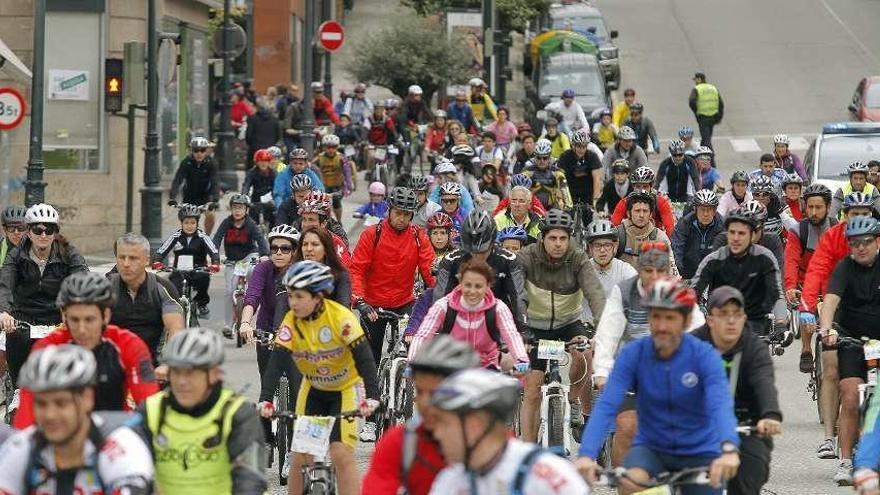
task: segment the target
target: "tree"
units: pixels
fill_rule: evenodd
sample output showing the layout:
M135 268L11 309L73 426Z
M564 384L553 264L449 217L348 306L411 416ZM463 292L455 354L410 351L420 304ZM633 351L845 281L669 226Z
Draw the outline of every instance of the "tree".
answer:
M461 82L461 78L468 77L470 57L467 53L461 40L449 41L445 30L437 23L422 19L397 22L395 26L372 34L359 42L352 61L347 67L348 72L357 80L374 84L387 88L397 95L406 96L410 85L417 84L422 87L426 102L445 83Z
M503 30L513 30L522 32L525 28L528 21L536 21L539 17L547 12L552 2L551 0L496 0L496 5L499 15L499 28ZM449 8L471 8L480 9L482 5L482 0L401 0L402 4L414 9L419 16L427 16L443 12Z

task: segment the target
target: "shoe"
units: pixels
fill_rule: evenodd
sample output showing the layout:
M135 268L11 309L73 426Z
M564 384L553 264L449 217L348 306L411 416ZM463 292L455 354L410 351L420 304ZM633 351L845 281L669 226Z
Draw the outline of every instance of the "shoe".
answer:
M206 306L199 306L198 309L198 314L199 318L205 319L209 317L210 315L210 311L208 307Z
M785 348L789 347L794 341L794 333L789 330L784 330L781 345L784 349Z
M799 369L801 373L808 374L814 372L814 360L813 356L811 352L805 352L801 353L799 363Z
M570 403L570 421L571 433L574 438L580 439L582 435L582 430L584 425L583 408L579 399Z
M267 458L267 468L271 468L273 464L274 456L275 446L273 442L264 442L264 446L266 450Z
M289 477L290 465L291 456L290 452L286 452L283 464L282 471L285 477Z
M852 459L842 459L839 464L833 479L837 484L839 486L853 486L853 481L852 474L853 468Z
M823 441L818 448L816 452L818 458L823 459L833 459L837 458L834 440L829 438Z
M362 442L371 443L376 441L377 431L377 426L375 422L367 421L364 425L360 433L360 439Z
M232 339L233 337L233 329L228 326L224 326L222 330L222 333L224 337L228 339Z

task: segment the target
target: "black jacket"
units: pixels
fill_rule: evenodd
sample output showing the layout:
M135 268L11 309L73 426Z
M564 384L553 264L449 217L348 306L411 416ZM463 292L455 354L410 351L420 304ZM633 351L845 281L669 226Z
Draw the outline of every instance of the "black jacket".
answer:
M7 312L17 318L33 324L56 324L61 322L60 312L56 306L56 300L62 281L72 273L89 271L84 259L73 246L55 241L52 246L46 267L41 275L38 265L29 255L31 244L30 238L25 237L19 246L9 252L0 273L0 312Z
M241 228L236 228L233 220L230 215L221 222L211 240L218 251L223 243L227 262L243 260L252 253L256 253L262 256L269 256L269 249L267 241L256 222L247 215Z
M299 227L300 217L298 211L299 205L296 203L293 195L292 195L281 204L276 213L275 220L275 224L278 225L284 224Z
M247 118L247 128L245 136L245 140L251 152L273 146L281 139L280 125L278 119L267 110L261 108L253 115Z
M596 211L603 211L607 206L607 211L610 216L614 211L619 201L624 197L633 191L632 183L628 184L626 195L620 196L617 194L613 177L604 183L602 194L596 204Z
M717 236L723 229L723 222L720 215L716 214L712 222L705 228L699 228L695 213L689 213L676 223L671 240L671 246L677 267L682 278L689 279L693 277L702 259L717 247L712 246Z
M784 245L783 245L780 237L775 235L769 235L765 232L762 236L758 244L766 248L772 252L781 272L784 268ZM727 235L726 230L722 228L722 229L716 236L712 244L712 250L716 250L727 245Z
M659 186L666 180L666 192L671 202L684 202L689 201L694 194L701 189L701 177L696 165L690 157L685 156L683 163L676 165L672 162L672 158L668 157L661 162L659 166L655 182L655 189L661 190ZM689 193L689 185L693 186Z
M739 367L739 376L734 399L735 405L734 409L739 422L754 425L761 419L773 419L781 421L782 417L775 381L773 364L765 343L755 334L746 328L736 346L721 357L726 361L731 363L736 353L741 352L742 356ZM708 325L703 325L692 332L693 335L709 343L713 343Z
M217 202L220 195L220 185L217 166L210 157L201 162L196 162L191 155L183 159L172 181L170 192L170 199L175 199L179 189L183 187L183 202L197 205L201 205L210 202Z
M562 153L557 162L557 167L565 173L566 178L572 198L575 203L581 203L587 205L592 205L593 197L593 177L592 172L602 168L601 159L588 149L582 158L578 158L575 151L572 148ZM575 174L586 174L579 176Z
M178 258L183 255L189 255L193 256L193 265L199 267L203 267L207 266L209 257L212 264L219 264L219 252L213 243L210 237L200 229L190 236L185 235L180 228L166 239L156 252L154 260L164 262L165 258L173 251L175 255L174 265L176 268Z
M258 167L254 167L247 171L242 188L242 193L247 195L251 198L251 202L255 204L261 202L260 197L268 193L272 193L276 176L273 163L265 172L260 170ZM270 202L269 204L275 205Z

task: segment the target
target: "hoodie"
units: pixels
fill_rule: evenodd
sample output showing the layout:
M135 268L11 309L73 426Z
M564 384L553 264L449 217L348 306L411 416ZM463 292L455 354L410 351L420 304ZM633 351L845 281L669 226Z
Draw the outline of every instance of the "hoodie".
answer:
M438 333L443 325L448 307L453 308L458 314L450 332L451 336L470 345L480 355L481 367L498 367L500 355L499 348L490 335L486 324L485 313L494 306L496 314L496 321L500 336L515 361L519 363L528 363L529 359L510 310L502 301L496 299L492 291L488 290L482 302L474 306L469 306L463 299L460 286L454 289L451 293L435 302L428 312L413 339L409 352L410 359L417 355L420 348Z

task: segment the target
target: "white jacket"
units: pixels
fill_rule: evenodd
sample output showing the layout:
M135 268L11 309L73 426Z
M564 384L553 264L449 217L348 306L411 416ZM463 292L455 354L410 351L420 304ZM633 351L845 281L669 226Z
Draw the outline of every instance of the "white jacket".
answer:
M733 191L728 191L723 194L719 200L719 205L716 212L723 218L727 216L732 211L740 207L741 204L737 202L733 195ZM747 190L742 204L744 204L752 200L752 196L751 192Z

